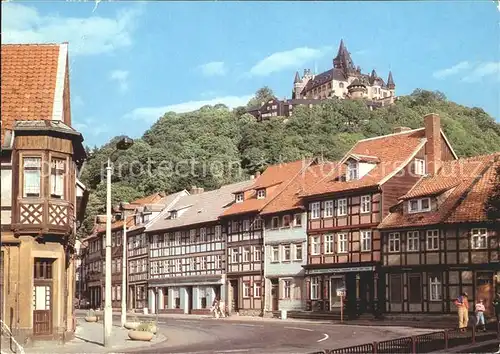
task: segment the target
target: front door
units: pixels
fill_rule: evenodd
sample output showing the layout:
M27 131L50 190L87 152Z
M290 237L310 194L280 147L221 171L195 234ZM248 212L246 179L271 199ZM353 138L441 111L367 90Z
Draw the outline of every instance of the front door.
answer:
M343 276L332 276L330 279L330 311L339 311L341 306L341 297L337 295L337 290L344 289L345 292L345 287L344 280Z
M478 272L476 280L476 294L475 301L477 302L481 299L483 300L485 305L486 309L485 315L489 317L494 315L492 304L494 294L493 277L493 272Z
M232 298L230 299L231 303L232 311L237 312L239 311L239 301L238 303L239 295L239 285L238 280L232 280L231 279L230 284L232 291Z
M187 294L186 298L187 306L187 313L190 314L191 314L193 307L193 290L192 286L188 286L186 289L186 294Z
M53 260L49 259L35 258L34 263L34 268L33 307L33 333L35 336L44 335L52 335L52 329L52 270Z
M272 311L278 311L279 309L279 287L277 283L272 283L271 293L272 301Z

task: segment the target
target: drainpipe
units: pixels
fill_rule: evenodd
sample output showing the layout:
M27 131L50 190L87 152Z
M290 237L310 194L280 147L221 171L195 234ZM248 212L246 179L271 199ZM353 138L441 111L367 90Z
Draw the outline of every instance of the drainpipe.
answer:
M263 318L265 314L266 304L266 280L265 275L266 277L265 268L266 251L265 242L265 233L264 222L261 222L262 227L261 231L262 239L262 247L263 249L261 263L262 270L261 275L262 279L261 284L262 290L261 288L262 295L261 306L262 316Z

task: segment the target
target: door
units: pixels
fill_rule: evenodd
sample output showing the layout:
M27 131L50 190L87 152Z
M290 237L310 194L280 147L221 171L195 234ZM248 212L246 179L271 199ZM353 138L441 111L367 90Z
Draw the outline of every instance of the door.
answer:
M186 289L187 299L186 297L187 305L187 313L190 314L191 314L193 306L193 291L192 286L188 286Z
M487 317L495 315L494 314L492 303L494 295L493 276L493 272L478 272L476 279L476 292L475 301L477 302L481 299L483 299L486 310L485 314Z
M277 283L272 283L271 293L272 301L272 311L278 311L279 309L279 287Z
M330 292L329 296L330 300L330 310L333 311L339 311L341 306L341 297L337 295L337 290L344 289L345 292L345 287L344 280L343 276L332 276L330 279Z
M53 259L34 258L34 269L33 274L34 278L33 295L33 333L35 336L52 334L52 303L51 299L52 293L52 269Z
M232 304L232 309L234 312L238 312L239 310L239 301L238 303L239 295L239 287L238 280L232 280L231 279L230 284L232 291L232 296L231 300Z

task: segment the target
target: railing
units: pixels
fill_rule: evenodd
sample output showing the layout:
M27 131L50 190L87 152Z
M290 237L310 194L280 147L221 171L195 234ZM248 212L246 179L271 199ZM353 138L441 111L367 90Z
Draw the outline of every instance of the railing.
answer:
M485 342L496 339L500 340L500 322L487 325L488 331L477 331L475 324L470 328L463 332L458 329L449 329L441 331L437 331L414 336L398 338L391 340L363 344L354 346L328 350L319 351L311 354L362 354L366 353L370 354L391 353L409 354L424 353L429 353L461 346L478 343Z

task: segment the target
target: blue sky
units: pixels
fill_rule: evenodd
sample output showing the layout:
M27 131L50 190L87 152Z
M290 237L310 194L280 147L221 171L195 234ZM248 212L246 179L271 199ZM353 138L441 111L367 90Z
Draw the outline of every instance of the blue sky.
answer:
M409 94L415 87L442 91L452 100L465 105L482 107L499 121L500 117L500 5L492 1L350 2L77 2L2 2L2 26L3 42L70 42L72 116L75 127L84 133L86 144L99 146L115 135L123 134L138 137L167 110L182 112L218 102L233 106L244 105L256 90L265 85L271 87L279 97L290 97L294 73L307 68L321 72L330 68L341 38L345 41L355 63L365 72L375 69L385 80L390 69L394 74L397 95Z

